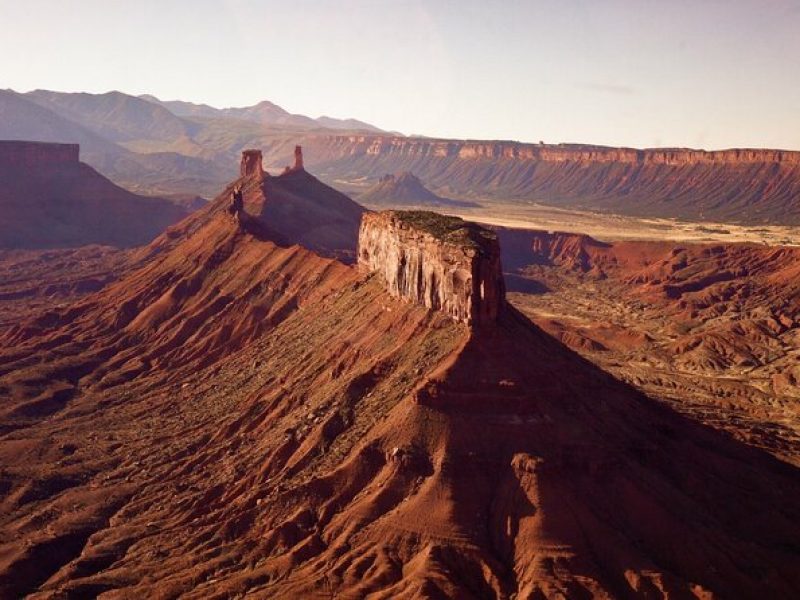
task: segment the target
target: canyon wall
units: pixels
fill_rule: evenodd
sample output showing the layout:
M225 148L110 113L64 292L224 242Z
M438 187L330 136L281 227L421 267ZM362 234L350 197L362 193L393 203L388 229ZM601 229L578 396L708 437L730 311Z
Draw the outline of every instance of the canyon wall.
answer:
M138 246L149 242L162 231L188 214L186 209L165 199L136 195L114 184L86 164L79 162L79 146L75 144L0 141L0 248L19 249L48 248L65 248L96 244L124 247Z
M366 213L363 217L359 236L358 261L363 267L382 276L391 294L443 312L455 320L472 326L493 323L504 301L505 293L500 258L500 250L496 235L483 227L459 219L422 211L387 211L378 213Z
M373 156L402 156L453 157L465 159L510 159L522 161L555 162L592 162L607 163L688 165L700 163L731 164L775 162L786 165L800 165L800 152L768 149L736 149L713 151L679 148L634 149L577 144L534 144L504 141L445 140L396 136L366 135L317 136L319 140L329 147L339 146L343 152Z
M379 177L388 172L411 171L438 194L455 198L539 201L551 205L582 208L642 216L750 223L800 224L800 152L773 150L739 149L708 152L688 149L638 149L577 145L556 145L426 139L379 135L314 135L305 137L303 142L314 170L329 180L354 180L364 177ZM290 150L284 146L278 151L285 153Z
M27 167L34 167L38 166L45 167L56 165L77 165L79 161L79 144L67 144L21 141L0 140L0 165L4 166Z

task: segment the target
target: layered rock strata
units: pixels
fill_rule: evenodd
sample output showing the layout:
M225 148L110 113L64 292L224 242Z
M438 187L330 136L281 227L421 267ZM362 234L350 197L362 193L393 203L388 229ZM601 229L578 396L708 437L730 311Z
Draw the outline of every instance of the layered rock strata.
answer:
M312 149L315 170L332 179L353 180L364 177L378 177L387 172L412 171L436 192L450 197L509 200L532 200L549 204L641 216L749 223L800 224L800 152L759 149L738 149L708 152L688 149L631 149L569 144L554 145L409 138L372 135L318 136L304 139L304 146Z
M368 213L363 216L359 237L358 261L361 266L384 277L389 292L396 297L404 298L442 312L457 321L472 325L485 325L495 321L504 302L505 294L497 236L491 231L460 219L422 211L387 211L378 213Z
M643 149L576 144L536 144L506 141L453 140L377 135L339 135L335 136L318 136L319 141L325 140L328 146L337 146L349 153L376 156L392 155L397 156L455 157L465 159L513 159L525 161L560 162L609 163L687 165L703 163L726 164L739 164L772 162L787 165L800 165L800 151L740 148L724 150L710 151L686 148L659 148Z

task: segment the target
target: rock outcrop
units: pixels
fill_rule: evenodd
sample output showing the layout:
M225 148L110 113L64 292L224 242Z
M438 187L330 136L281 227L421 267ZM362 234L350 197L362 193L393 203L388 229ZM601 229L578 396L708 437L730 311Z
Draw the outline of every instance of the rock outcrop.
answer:
M240 166L240 176L245 177L255 175L260 177L264 175L262 163L262 154L261 150L253 149L243 150Z
M358 263L372 272L377 272L385 279L388 291L394 296L404 298L442 312L456 320L471 325L482 325L494 322L504 301L505 292L497 237L492 231L461 219L422 211L388 211L379 213L368 213L363 216L359 238Z
M348 263L354 262L361 216L365 209L345 195L321 182L303 168L302 149L296 145L294 168L287 166L283 173L271 176L261 169L262 152L259 148L242 151L241 168L241 177L226 187L220 195L211 203L212 209L227 207L235 188L242 185L243 201L243 211L250 226L257 228L261 234L282 245L299 244L325 257L334 257Z
M55 309L0 336L1 423L0 598L166 598L465 598L800 598L800 471L734 437L702 426L649 399L573 353L508 306L499 312L496 325L477 331L411 302L394 301L375 278L296 246L282 247L237 227L213 205L194 229L182 222L151 247L151 259L89 299ZM366 219L397 250L412 252L428 242L424 259L446 253L435 241L467 226L428 239L418 223L408 231L384 214ZM474 266L458 244L453 259ZM790 426L790 403L780 417ZM306 188L300 172L287 175Z
M689 165L704 163L723 164L740 164L773 162L785 165L800 165L800 151L765 149L733 149L712 151L684 148L662 148L642 149L581 144L535 144L506 141L454 140L377 135L318 136L332 147L337 146L345 151L372 156L424 156L430 158L455 157L463 159L512 159L522 161L602 163Z
M496 598L800 598L800 470L665 408L581 358L506 305L493 325L475 330L410 301L393 300L375 277L236 226L223 213L229 189L209 206L169 230L143 253L150 258L88 299L53 309L0 334L0 487L0 598L166 598ZM472 276L473 301L484 281L482 309L501 308L496 241L484 229L426 213L386 213L365 218L366 263L412 276L412 259L439 295L455 269ZM303 172L244 182L247 209L268 206L263 225L280 222L283 233L295 214L329 220L337 198ZM794 414L788 401L777 410L788 431ZM304 220L293 231L312 232ZM781 276L800 282L796 270Z
M295 162L293 170L298 171L304 170L303 157L301 145L297 145L294 150Z

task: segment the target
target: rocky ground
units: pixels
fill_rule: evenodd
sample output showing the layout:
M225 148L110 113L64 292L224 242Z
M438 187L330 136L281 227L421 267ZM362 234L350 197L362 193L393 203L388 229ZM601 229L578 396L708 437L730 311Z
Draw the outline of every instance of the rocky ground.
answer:
M580 236L540 234L551 241L536 259L541 263L520 267L512 284L511 302L549 333L606 370L684 413L766 450L794 464L800 464L800 297L796 275L800 268L800 249L745 245L685 245L651 242L596 244Z
M120 277L132 252L104 246L85 246L77 249L45 250L0 250L0 331L24 320L35 314L63 306L99 289Z
M463 239L457 288L442 285L449 255L435 250L436 235L370 235L373 240L397 238L397 245L376 253L386 265L350 265L301 247L296 234L333 256L349 257L354 208L340 201L340 221L325 218L338 199L308 174L294 171L266 185L258 172L243 177L245 213L235 218L226 211L232 185L211 203L133 254L53 254L44 268L30 255L6 256L5 268L58 283L117 264L116 275L93 294L67 286L63 301L37 292L7 300L10 322L0 333L0 598L363 598L759 597L792 598L800 594L800 482L794 407L798 279L796 250L755 246L614 245L579 236L529 232L497 232L512 300L543 327L476 283L484 265L498 281L499 265ZM399 273L422 251L438 268L403 280L431 293L395 294L381 273ZM459 322L441 310L444 291L491 304L481 318ZM286 228L277 242L269 213L288 220L296 198L306 198L310 227ZM25 301L47 310L20 319ZM598 364L635 384L617 380ZM23 276L10 289L26 289Z

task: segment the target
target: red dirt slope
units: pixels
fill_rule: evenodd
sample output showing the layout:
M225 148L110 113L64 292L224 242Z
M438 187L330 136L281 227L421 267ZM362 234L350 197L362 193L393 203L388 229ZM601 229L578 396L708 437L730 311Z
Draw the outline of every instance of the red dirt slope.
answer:
M0 359L0 389L6 399L0 443L0 592L9 598L36 592L42 597L184 597L189 598L403 597L518 598L603 596L624 597L792 597L800 593L799 471L667 410L569 351L508 306L494 325L471 329L438 313L389 296L379 279L296 246L283 247L264 237L262 221L247 218L240 227L216 205L166 234L147 250L153 255L146 266L71 307L57 310L6 335Z
M761 447L794 464L800 465L800 422L796 400L800 397L800 278L800 248L737 244L677 244L670 242L619 242L604 244L585 236L562 233L507 231L497 232L507 253L502 259L517 270L511 278L517 291L534 293L513 294L512 301L560 340L590 357L593 361L692 416Z

